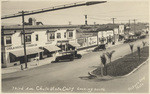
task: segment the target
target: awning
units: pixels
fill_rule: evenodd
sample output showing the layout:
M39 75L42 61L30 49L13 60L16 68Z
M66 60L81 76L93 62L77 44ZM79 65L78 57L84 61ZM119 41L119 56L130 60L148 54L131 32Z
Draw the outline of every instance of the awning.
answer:
M49 45L51 46L45 46L44 48L50 52L61 50L60 48L54 45Z
M43 50L38 48L34 48L30 49L26 49L26 55L29 55L38 53L43 52ZM9 52L12 54L16 56L17 57L25 56L24 55L24 50L17 50L19 51L15 51Z
M80 45L78 43L74 42L69 42L70 45L74 47L80 47Z

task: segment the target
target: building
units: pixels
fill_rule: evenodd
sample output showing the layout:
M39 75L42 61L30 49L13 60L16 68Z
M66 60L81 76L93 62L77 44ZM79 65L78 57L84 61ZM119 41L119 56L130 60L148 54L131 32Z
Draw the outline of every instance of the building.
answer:
M68 26L57 26L39 25L41 26L33 25L25 25L25 38L26 48L27 62L31 62L32 61L36 58L43 59L48 57L52 57L57 51L67 51L76 49L79 46L81 45L77 44L76 35L76 28L78 28L78 26L72 26L74 25ZM1 49L2 49L1 53L2 57L1 62L2 60L2 67L7 67L16 65L24 63L24 39L22 30L22 26L3 26L2 29L2 35L1 40L2 38L2 44Z
M29 23L26 23L25 28L25 40L26 46L27 62L31 62L36 58L42 59L50 57L53 57L57 52L61 52L73 50L82 48L91 47L95 46L102 43L111 43L115 41L116 43L119 39L119 35L123 34L124 30L123 25L121 26L118 25L114 27L115 26L107 26L103 29L100 25L99 28L88 28L82 29L84 28L80 25L42 25L44 24L37 25L36 21L31 19L30 18ZM2 57L1 62L2 60L2 67L7 67L17 65L24 63L24 41L23 37L24 35L22 31L22 27L21 25L19 26L3 26L2 29L2 35L1 40L2 38L2 44L1 49L2 49L1 53Z

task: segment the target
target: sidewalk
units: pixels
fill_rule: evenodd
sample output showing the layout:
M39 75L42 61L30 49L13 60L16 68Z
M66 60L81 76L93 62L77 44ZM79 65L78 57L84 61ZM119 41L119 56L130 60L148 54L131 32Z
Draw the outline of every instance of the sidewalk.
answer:
M49 64L53 61L54 61L54 58L52 57L48 58L46 58L42 60L38 61L29 62L28 64L28 68L23 70L21 70L21 65L9 67L7 68L2 68L1 71L2 69L1 74L11 73L19 71L25 71L25 70L37 67L44 65ZM90 52L92 52L92 50L96 47L93 47L91 48L79 51L78 53L82 55L86 54ZM107 48L108 48L122 44L123 43L117 43L114 45L109 44L111 45L107 45L106 49ZM22 64L23 68L25 68L25 64Z

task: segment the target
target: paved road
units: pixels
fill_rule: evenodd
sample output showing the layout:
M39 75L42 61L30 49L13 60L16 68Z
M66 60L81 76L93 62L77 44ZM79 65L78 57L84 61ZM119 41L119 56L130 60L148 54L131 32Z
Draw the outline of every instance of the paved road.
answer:
M107 81L103 81L90 79L84 80L86 79L81 79L79 78L88 76L87 72L94 70L101 63L99 58L101 54L106 52L107 51L111 51L114 50L116 51L113 55L112 61L123 56L131 52L128 44L121 44L123 45L113 47L108 49L105 51L96 52L91 52L87 54L83 55L83 59L78 59L71 62L52 63L47 65L41 66L36 68L9 74L6 74L2 75L2 92L114 92L148 92L148 63L147 63L141 68L130 76L123 78L112 79ZM140 42L142 41L138 41L134 42L135 46L143 44ZM135 49L136 51L136 46Z

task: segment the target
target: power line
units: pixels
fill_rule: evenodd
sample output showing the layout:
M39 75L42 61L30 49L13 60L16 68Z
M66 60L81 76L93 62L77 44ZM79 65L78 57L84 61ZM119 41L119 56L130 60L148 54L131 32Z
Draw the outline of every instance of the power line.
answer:
M64 5L56 6L53 7L40 9L31 11L26 11L24 12L24 16L29 15L31 15L45 12L58 10L63 9L75 7L82 6L88 6L96 4L108 2L106 1L89 1L87 2L80 2L68 4ZM17 13L15 14L8 15L2 16L1 20L2 19L5 19L17 17L22 16L22 13Z

